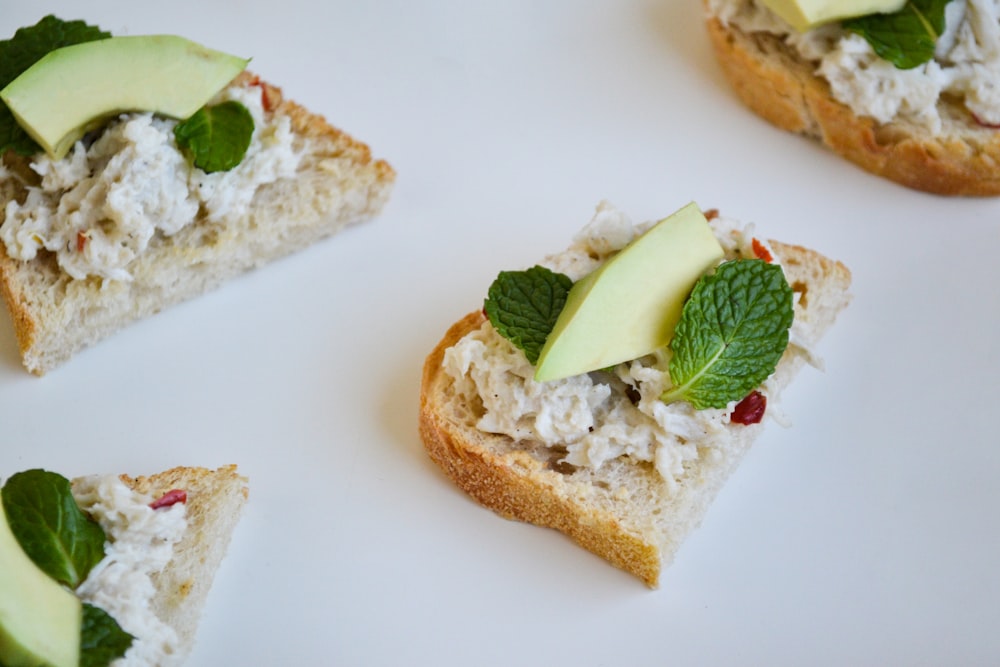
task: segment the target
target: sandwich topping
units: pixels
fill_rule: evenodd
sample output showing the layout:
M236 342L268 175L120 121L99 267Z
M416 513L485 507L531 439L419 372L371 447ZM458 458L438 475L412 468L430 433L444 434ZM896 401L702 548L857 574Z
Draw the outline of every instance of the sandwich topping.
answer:
M816 73L828 81L834 97L860 116L869 116L882 123L900 120L914 123L936 133L941 130L943 121L938 109L938 101L944 98L960 99L978 123L987 127L1000 125L1000 6L995 0L940 0L924 4L931 10L919 16L911 12L921 27L922 35L889 32L890 39L879 41L881 26L869 24L872 17L825 24L800 33L758 0L708 0L709 11L726 25L731 24L745 32L765 32L778 36L804 59L816 63ZM918 54L926 49L926 60Z
M764 404L774 417L776 409L770 379L763 380L755 390L760 396L737 410L749 392L715 406L696 408L691 400L665 401L670 392L678 390L671 381L670 361L673 354L670 348L599 371L542 382L535 381L535 368L526 355L488 321L444 352L444 371L453 379L455 391L469 398L468 404L481 404L484 410L475 425L479 430L566 449L565 462L575 466L599 468L604 462L623 456L652 463L670 485L683 473L684 463L699 456L698 447L723 445L733 423L754 423L762 418ZM634 226L627 216L603 202L589 224L578 234L569 250L546 258L541 266L576 281L591 273L648 229L648 225ZM710 222L728 260L760 258L762 254L773 255L765 243L754 238L752 229L718 216ZM787 339L810 358L793 321Z
M35 154L29 166L39 176L38 184L24 183L27 193L23 202L11 201L6 209L0 235L10 257L30 261L42 250L53 252L62 270L77 280L92 276L113 280L130 280L129 264L158 236L169 237L196 222L211 224L244 215L259 187L295 175L301 155L294 149L290 118L286 115L265 113L259 86L233 84L220 93L216 102L237 101L249 111L254 123L253 135L242 162L228 171L208 172L190 163L175 143L174 129L179 122L146 113L127 113L109 125L90 145L80 140L63 160L54 160L44 153Z
M140 667L146 665L169 667L180 664L176 657L179 639L175 631L153 613L152 606L155 590L151 575L162 570L173 557L174 547L181 539L187 526L186 505L181 501L155 507L156 501L132 490L115 475L81 478L73 487L73 494L81 508L104 529L107 539L104 557L93 569L76 592L83 601L99 606L111 615L125 631L134 637L131 647L124 656L110 663L110 667Z

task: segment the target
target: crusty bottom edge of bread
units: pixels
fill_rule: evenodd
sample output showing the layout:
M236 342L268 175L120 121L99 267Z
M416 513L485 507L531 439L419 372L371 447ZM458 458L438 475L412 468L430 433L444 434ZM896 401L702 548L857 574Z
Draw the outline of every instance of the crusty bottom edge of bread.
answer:
M284 96L280 90L245 71L236 81L237 85L259 86L269 109L290 117L295 141L305 156L295 177L262 186L254 196L249 214L236 225L224 225L199 219L170 238L157 233L144 253L129 265L133 281L73 280L58 267L54 255L46 252L27 262L8 257L0 242L0 290L11 314L24 368L37 375L44 375L76 354L133 323L205 293L242 274L299 251L349 226L376 216L388 200L396 174L386 161L373 159L369 147ZM23 188L10 180L0 183L0 223L6 201L24 196ZM3 157L23 173L28 173L25 159L9 154Z
M764 425L730 426L732 436L728 445L720 450L699 451L699 458L688 467L674 494L651 466L621 458L608 462L597 472L569 471L558 463L559 453L531 442L516 442L507 436L485 433L474 428L482 408L457 399L451 379L443 370L442 361L446 350L485 321L482 312L473 312L453 324L425 361L422 375L418 429L428 454L454 483L481 504L503 517L556 529L617 567L638 577L650 588L658 587L662 569L669 564L686 536L700 524L714 498L741 461ZM784 267L789 284L800 294L795 317L805 321L808 345L818 341L849 301L850 272L844 265L805 248L770 241ZM805 361L803 353L790 346L776 369L777 386L785 387ZM616 496L620 488L642 488L654 497L636 500Z
M120 475L123 482L137 492L156 498L173 489L184 489L187 494L186 509L187 527L182 539L175 547L173 557L162 571L153 576L156 594L152 602L152 608L157 617L176 631L181 643L181 654L186 656L194 646L199 620L217 571L227 551L235 528L240 519L249 495L247 479L238 473L236 465L227 465L214 470L200 467L178 467L147 476L132 477Z
M835 153L867 171L912 189L940 195L971 196L994 196L1000 194L1000 131L978 125L961 104L943 100L937 105L945 123L941 135L933 135L922 127L906 122L879 123L872 118L858 116L848 107L835 99L827 82L814 73L815 65L800 58L776 36L766 33L746 33L732 25L725 25L711 14L707 15L707 30L714 53L729 84L746 106L776 127L817 140Z

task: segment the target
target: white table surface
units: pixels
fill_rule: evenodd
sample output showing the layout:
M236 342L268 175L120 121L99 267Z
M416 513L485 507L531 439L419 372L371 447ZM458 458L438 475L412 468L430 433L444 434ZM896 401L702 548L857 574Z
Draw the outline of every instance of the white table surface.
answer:
M251 498L205 609L191 665L980 665L1000 662L1000 571L997 304L1000 201L925 196L868 175L805 140L779 132L740 107L712 58L697 0L459 2L180 0L167 3L6 0L0 19L4 37L50 13L87 20L117 34L175 33L253 59L251 67L290 96L366 142L399 171L394 195L381 217L128 329L40 380L21 369L11 324L0 318L0 475L42 466L70 476L95 472L150 473L170 466L238 464L251 481ZM784 397L791 428L772 423L653 592L555 532L500 519L460 494L425 456L416 427L421 361L451 322L479 305L498 270L524 267L564 246L603 198L640 220L664 216L692 200L756 225L761 234L817 248L853 270L855 299L819 348L826 371L806 369Z

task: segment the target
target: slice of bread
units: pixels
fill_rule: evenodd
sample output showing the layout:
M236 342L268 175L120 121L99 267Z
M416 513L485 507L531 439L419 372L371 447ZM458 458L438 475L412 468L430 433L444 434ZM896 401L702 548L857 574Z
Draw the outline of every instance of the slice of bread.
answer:
M289 116L294 138L293 146L304 154L294 178L286 178L258 187L245 217L224 224L206 220L203 211L196 220L170 237L157 232L146 250L128 266L132 280L73 279L59 267L54 254L42 250L35 259L24 261L10 257L0 241L0 288L11 313L24 366L39 376L51 370L77 352L105 338L129 324L201 294L238 275L303 248L342 229L346 225L363 221L379 213L389 196L396 176L388 162L373 159L369 147L335 128L324 119L283 96L280 90L245 71L232 85L260 87L266 113ZM23 182L37 181L25 158L9 152L3 156L4 166L19 177L0 179L0 223L4 221L6 203L25 200L26 192Z
M161 571L152 575L155 592L151 607L156 617L175 631L179 639L178 650L171 658L171 664L180 664L190 652L195 642L197 627L207 596L248 498L247 479L239 474L234 464L213 470L196 467L179 467L148 476L132 477L121 474L120 479L130 488L155 500L173 489L186 491L186 529L180 542L175 545L172 558Z
M708 12L707 29L714 52L727 80L743 103L761 117L779 128L817 140L837 154L870 172L916 190L945 195L991 196L1000 194L1000 130L978 124L962 104L948 98L941 98L937 104L943 127L938 133L917 124L903 119L881 124L871 117L858 116L848 107L835 99L828 83L815 73L816 64L802 58L776 35L764 32L745 32L731 24L724 23Z
M164 569L153 577L157 592L152 604L156 615L175 630L180 638L183 654L189 653L194 644L199 619L216 573L227 551L234 530L241 516L249 494L247 479L238 474L235 464L213 470L194 467L179 467L149 476L131 477L123 475L122 480L134 490L156 498L173 489L181 489L187 492L186 511L188 527L182 540L175 548L174 556Z
M455 323L426 359L422 377L419 418L420 433L429 455L455 483L480 503L503 517L555 528L614 565L634 575L653 588L658 586L662 568L669 564L686 535L700 524L714 497L763 429L763 423L746 426L728 423L721 445L698 447L698 456L687 464L675 484L668 484L651 463L632 460L627 455L612 459L595 469L568 465L563 459L567 451L480 430L475 426L483 414L483 406L457 390L453 378L442 369L446 350L487 321L477 310ZM801 342L807 349L816 343L849 301L850 271L843 265L804 248L771 241L771 247L784 268L788 282L799 295L794 311ZM777 398L776 390L787 385L807 358L807 350L792 343L781 358L773 378L771 398Z

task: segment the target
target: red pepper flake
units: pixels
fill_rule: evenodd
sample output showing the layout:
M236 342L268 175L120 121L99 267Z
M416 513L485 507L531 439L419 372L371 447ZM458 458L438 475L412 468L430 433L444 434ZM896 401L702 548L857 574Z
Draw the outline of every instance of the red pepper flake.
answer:
M983 120L978 116L974 113L970 111L970 113L976 123L981 126L985 128L992 129L1000 129L1000 124L987 122Z
M261 90L261 103L265 112L272 112L276 106L276 104L269 94L268 88L256 74L249 81L249 86L258 86Z
M89 237L84 231L78 231L76 239L76 248L77 252L83 252Z
M755 255L760 259L768 263L773 262L773 257L767 248L756 238L752 238L752 248Z
M175 489L167 491L159 499L152 501L149 505L153 510L171 506L177 503L186 503L187 497L186 491L182 489Z
M276 102L269 93L267 86L261 85L262 94L262 106L265 112L270 113L276 108L277 104Z
M744 425L749 425L759 423L762 419L766 410L767 398L760 392L755 390L737 404L734 409L730 417L732 422L738 423Z
M707 220L713 220L719 216L719 210L714 208L713 209L709 209L703 212L703 214Z

